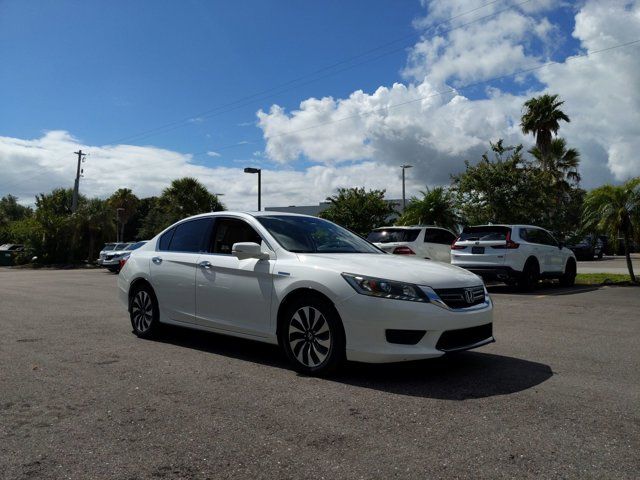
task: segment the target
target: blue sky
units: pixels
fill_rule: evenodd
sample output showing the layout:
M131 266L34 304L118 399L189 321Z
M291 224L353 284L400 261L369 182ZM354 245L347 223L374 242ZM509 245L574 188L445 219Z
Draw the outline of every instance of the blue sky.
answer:
M491 142L503 137L507 143L530 145L534 139L521 133L518 125L523 101L544 92L559 93L572 120L559 131L582 155L581 171L585 188L640 175L640 90L640 44L596 54L590 53L640 39L640 2L623 0L562 2L550 0L393 0L300 2L282 1L32 1L0 0L0 189L0 194L13 193L29 204L37 193L73 183L73 151L80 148L90 153L81 185L88 195L104 197L117 188L129 187L141 196L158 194L173 177L195 175L212 191L223 192L230 209L252 206L256 180L242 175L242 166L260 165L263 169L265 205L316 203L344 185L386 189L390 198L400 195L400 164L414 164L407 181L409 196L429 187L448 184L450 175L463 169L465 159L475 163ZM525 75L512 75L531 66L540 68Z
M373 46L410 35L403 45L411 46L417 35L410 22L421 10L418 2L371 1L365 7L361 2L219 1L142 2L120 1L46 1L30 2L6 0L0 4L0 55L4 63L0 76L1 134L32 139L46 130L65 129L87 143L107 144L189 116L195 120L169 132L131 139L130 143L163 147L184 152L200 152L247 140L261 139L261 131L254 127L256 109L276 103L292 109L305 97L330 95L341 97L358 88L368 90L397 81L407 55L403 50L332 76L279 93L222 114L213 115L201 121L197 114L316 72L320 68L364 52ZM246 145L226 152L217 162L250 156L261 145ZM306 78L313 80L325 72Z

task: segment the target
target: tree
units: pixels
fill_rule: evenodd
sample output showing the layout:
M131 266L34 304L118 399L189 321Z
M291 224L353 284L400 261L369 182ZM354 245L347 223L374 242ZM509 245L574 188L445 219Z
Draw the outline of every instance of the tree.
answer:
M155 202L142 222L142 226L139 232L141 238L151 238L168 226L183 218L202 213L225 210L225 208L216 195L210 193L204 185L194 178L186 177L179 179L173 180L170 186L165 189Z
M336 195L326 198L331 205L319 215L320 217L337 223L361 235L366 235L373 229L388 223L388 218L396 213L394 206L384 199L385 190L373 190L365 191L365 187L357 187L353 188L339 188Z
M40 260L46 263L53 263L72 262L81 258L85 258L82 253L84 246L79 237L79 229L80 215L73 215L71 210L73 190L58 188L47 194L36 195L36 208L34 217L42 236L35 247L39 254ZM78 209L82 209L86 203L86 197L80 195L78 199Z
M559 100L559 95L553 95L545 94L530 99L524 103L525 111L522 116L520 125L523 133L526 134L532 133L536 141L536 145L543 156L546 156L550 149L552 137L552 133L555 135L560 127L559 121L571 122L569 118L559 107L565 103Z
M580 154L576 149L572 148L567 149L565 139L558 137L551 141L547 155L544 155L538 146L533 147L529 151L538 162L544 176L552 187L560 191L566 192L579 183L581 179L578 169L580 161Z
M82 237L88 237L87 252L87 259L90 261L94 260L96 252L95 246L112 240L116 233L116 226L112 208L107 201L95 198L87 201L85 205L78 210L79 217L79 224L81 231Z
M412 197L410 201L399 220L395 223L398 225L421 225L426 224L439 226L454 231L458 231L458 217L454 206L453 195L451 191L442 187L438 187L421 192L422 198Z
M111 207L115 216L120 219L119 232L119 238L124 241L124 234L125 226L129 220L135 213L139 201L138 197L133 194L131 189L125 188L121 188L114 192L108 200L108 203ZM119 212L118 214L118 209L123 209Z
M543 180L550 191L551 204L549 206L545 220L546 226L558 236L562 238L578 229L584 191L578 187L581 177L578 171L580 160L580 153L574 148L567 148L565 139L559 137L552 140L547 154L543 155L542 151L536 146L529 150L539 166Z
M10 240L10 226L12 222L16 222L31 216L33 212L31 208L19 204L16 196L10 194L0 199L0 245Z
M522 157L522 145L514 146L503 146L503 139L495 143L490 143L494 158L490 159L488 153L483 154L480 163L473 165L465 161L466 171L452 176L452 187L463 223L470 224L503 223L512 223L543 224L543 212L547 210L549 199L540 170Z
M633 237L640 234L640 177L636 177L619 186L605 185L588 192L584 201L583 220L585 228L607 233L611 239L616 243L618 235L622 234L627 265L632 282L637 283L630 255L630 244Z

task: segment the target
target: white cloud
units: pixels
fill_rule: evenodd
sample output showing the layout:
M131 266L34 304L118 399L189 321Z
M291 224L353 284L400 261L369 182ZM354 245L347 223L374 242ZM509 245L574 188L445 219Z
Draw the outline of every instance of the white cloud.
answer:
M549 2L533 2L538 6L527 4L445 34L422 39L411 49L405 74L410 83L377 88L371 95L358 90L345 99L324 98L303 100L298 110L288 112L275 104L268 112L258 111L258 123L267 142L266 153L272 160L285 164L301 157L326 165L365 159L388 165L398 165L407 162L417 165L414 174L423 182L430 185L448 183L450 174L462 170L464 159L477 160L489 141L504 138L509 143L532 143L533 139L522 135L518 126L523 101L546 91L559 94L567 102L563 107L573 121L561 127L561 134L582 153L583 184L587 187L640 174L640 89L640 58L638 45L541 68L531 74L546 87L517 97L494 88L487 89L488 99L471 100L460 92L448 93L450 87L484 80L547 62L532 53L555 47L548 42L557 42L558 28L544 14L551 7ZM577 11L574 36L585 50L591 51L638 39L640 30L640 7L638 2L611 1L606 3L590 0ZM427 4L432 23L473 8L470 2L439 1ZM456 22L468 22L465 17Z
M220 153L213 151L210 151L206 152L206 154L211 157L220 157L221 155Z
M55 187L72 187L75 175L76 157L71 153L79 148L88 153L87 160L83 165L85 173L80 186L81 193L88 196L105 198L119 188L130 188L140 197L159 195L171 180L185 176L197 177L212 193L224 193L223 201L229 209L252 210L256 209L257 185L256 176L244 174L243 168L218 167L212 168L191 163L192 156L158 148L123 145L97 146L84 144L65 131L51 131L37 139L27 140L0 136L0 170L4 172L0 186L0 192L16 194L23 203L32 204L36 193L48 192ZM314 166L304 171L276 170L263 167L262 180L263 206L276 206L301 205L321 202L339 187L358 185L370 188L388 188L390 197L399 197L401 189L400 170L370 161L358 164L330 167ZM408 185L413 188L420 187L409 178Z

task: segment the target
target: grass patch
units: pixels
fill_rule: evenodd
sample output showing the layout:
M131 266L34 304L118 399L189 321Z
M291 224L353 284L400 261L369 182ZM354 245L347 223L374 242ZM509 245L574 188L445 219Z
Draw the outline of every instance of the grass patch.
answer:
M576 279L576 284L585 285L595 285L618 284L630 284L631 282L630 276L627 274L596 273L595 273L591 273L587 274L577 274Z

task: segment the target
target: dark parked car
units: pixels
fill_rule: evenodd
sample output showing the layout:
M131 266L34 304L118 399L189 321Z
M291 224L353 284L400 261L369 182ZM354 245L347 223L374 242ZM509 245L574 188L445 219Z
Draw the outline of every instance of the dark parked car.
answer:
M18 244L4 244L0 246L0 266L10 266L14 264L15 255L24 250L24 245Z
M601 260L604 253L604 243L599 236L589 235L571 242L567 245L574 253L578 260L592 260L596 257Z

